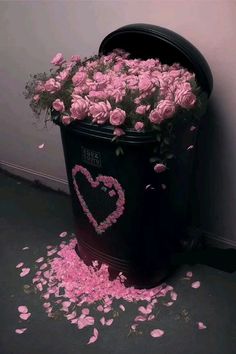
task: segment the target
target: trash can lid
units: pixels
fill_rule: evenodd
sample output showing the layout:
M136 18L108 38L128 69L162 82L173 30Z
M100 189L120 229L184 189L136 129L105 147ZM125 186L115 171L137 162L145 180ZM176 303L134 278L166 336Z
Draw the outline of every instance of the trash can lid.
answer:
M117 48L123 49L130 53L130 58L142 58L140 59L156 58L160 59L161 63L171 65L174 63L179 63L188 70L195 73L197 82L200 86L208 95L209 98L213 88L213 77L209 66L206 60L197 48L187 40L178 34L168 29L154 25L139 23L137 24L132 24L121 27L107 35L100 44L99 53L105 55Z

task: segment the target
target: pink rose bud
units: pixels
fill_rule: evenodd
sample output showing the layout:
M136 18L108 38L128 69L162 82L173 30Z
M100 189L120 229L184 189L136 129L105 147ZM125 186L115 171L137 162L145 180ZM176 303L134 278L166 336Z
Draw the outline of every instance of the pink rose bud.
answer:
M62 53L57 53L55 57L52 59L51 64L58 66L60 66L64 61L64 57L63 59Z
M114 109L116 110L111 111L110 116L110 123L115 126L118 126L123 124L125 120L126 116L126 112L123 110L119 108Z
M113 134L116 136L121 136L125 134L124 130L120 128L115 128Z
M142 122L136 122L134 127L136 131L141 131L144 127L144 123Z
M56 99L53 103L53 108L57 111L61 112L65 111L65 107L63 102L59 99Z
M40 100L40 95L38 94L34 96L33 99L36 103Z
M154 166L154 170L156 173L160 173L165 171L166 170L166 166L164 164L160 163L159 163Z
M66 125L70 124L72 120L73 122L73 119L69 116L65 115L62 117L62 123Z

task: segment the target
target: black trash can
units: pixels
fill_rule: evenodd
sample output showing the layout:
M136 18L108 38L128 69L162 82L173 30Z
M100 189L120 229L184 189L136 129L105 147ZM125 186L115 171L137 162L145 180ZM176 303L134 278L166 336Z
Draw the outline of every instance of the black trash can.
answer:
M111 278L122 272L127 278L127 284L139 287L150 287L162 281L168 273L171 258L186 230L189 190L192 172L194 153L193 147L196 141L197 129L193 131L188 120L179 121L175 126L173 146L175 158L171 159L167 170L157 175L150 160L157 145L155 132L139 132L129 129L124 136L120 137L118 144L111 141L113 137L113 128L109 126L100 126L84 121L76 121L67 126L62 125L57 111L52 111L53 120L60 125L67 172L74 213L79 256L89 265L95 260L108 264ZM106 54L119 47L130 53L130 58L159 58L162 63L171 64L178 62L184 67L195 73L198 84L210 96L213 83L211 72L207 63L199 51L183 38L171 31L157 26L142 24L136 24L123 27L109 34L101 43L99 53ZM117 156L117 147L119 147L119 156Z

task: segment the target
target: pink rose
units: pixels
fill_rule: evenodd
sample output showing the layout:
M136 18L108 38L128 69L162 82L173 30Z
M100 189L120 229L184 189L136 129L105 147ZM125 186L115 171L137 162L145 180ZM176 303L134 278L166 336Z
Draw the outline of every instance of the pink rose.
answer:
M129 75L127 76L126 77L126 83L128 88L131 89L137 89L138 87L138 79L136 75Z
M71 123L72 120L73 122L73 120L70 116L66 115L65 115L63 116L62 117L62 123L65 125L67 125Z
M142 115L146 113L146 110L147 112L150 108L150 105L141 105L137 107L135 112L139 114L143 114Z
M62 53L57 53L55 57L52 59L51 64L58 66L60 66L64 61L64 57L63 59Z
M107 97L106 93L103 91L90 91L88 95L88 96L90 99L94 99L105 100Z
M81 61L81 57L78 55L73 55L70 60L72 62L77 62L77 63Z
M89 112L93 119L93 122L95 122L98 124L104 124L107 120L109 116L109 113L111 109L111 105L110 105L109 101L105 101L107 102L100 102L91 104L90 109L89 107Z
M151 79L149 75L144 75L140 77L139 80L138 86L140 91L145 92L143 91L148 91L152 89L153 85L151 81Z
M89 104L88 100L86 100L79 96L77 96L77 97L72 104L70 110L71 114L71 118L80 120L84 119L87 115L89 110Z
M35 93L40 93L46 90L45 89L45 88L42 82L40 80L37 84L37 85L35 89Z
M191 89L191 85L189 83L185 83L181 85L180 84L175 93L175 102L179 105L184 108L189 108L193 107L196 101L196 97L193 93Z
M61 99L56 99L53 103L53 108L57 111L61 112L65 111L65 107L63 101L59 100Z
M149 119L151 123L156 124L160 124L163 120L163 118L160 114L157 109L153 109L155 110L152 110L149 116Z
M126 116L126 112L119 108L117 108L111 112L110 115L110 123L115 126L118 126L123 124L125 120Z
M165 165L161 163L157 163L154 167L154 171L157 173L160 173L165 171L166 170L166 166Z
M175 112L175 105L173 101L167 100L161 100L158 104L155 110L152 111L149 116L150 121L155 124L160 124L164 119L171 118Z
M55 93L57 91L61 88L61 84L60 83L55 81L56 80L52 78L48 80L47 80L44 85L45 90L51 93Z
M116 136L121 136L125 134L124 130L120 128L116 127L114 130L113 134Z
M87 77L87 74L85 72L81 71L82 72L78 72L72 77L72 81L75 86L83 85L86 81Z
M139 121L137 122L136 122L134 127L136 131L141 131L144 127L144 123Z
M38 94L34 96L33 99L36 103L40 100L40 95Z
M70 67L68 70L68 68L64 70L59 73L56 77L56 79L60 82L61 82L65 81L68 77L70 73Z

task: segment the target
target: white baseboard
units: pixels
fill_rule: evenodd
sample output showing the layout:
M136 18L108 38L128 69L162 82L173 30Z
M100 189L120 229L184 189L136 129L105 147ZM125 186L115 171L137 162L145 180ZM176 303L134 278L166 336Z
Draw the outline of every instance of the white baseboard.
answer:
M0 167L5 170L9 172L32 181L38 181L42 184L51 188L54 190L59 190L69 194L69 188L67 180L63 179L37 171L12 163L6 161L0 160ZM207 231L199 229L193 227L192 230L199 233L203 234L205 240L208 245L221 248L236 248L236 241L229 239L223 237Z
M67 180L63 179L50 175L46 174L42 172L33 170L13 163L2 160L0 160L0 166L2 169L7 171L15 175L22 177L31 181L39 181L41 184L51 188L54 190L59 190L69 194L69 189Z

